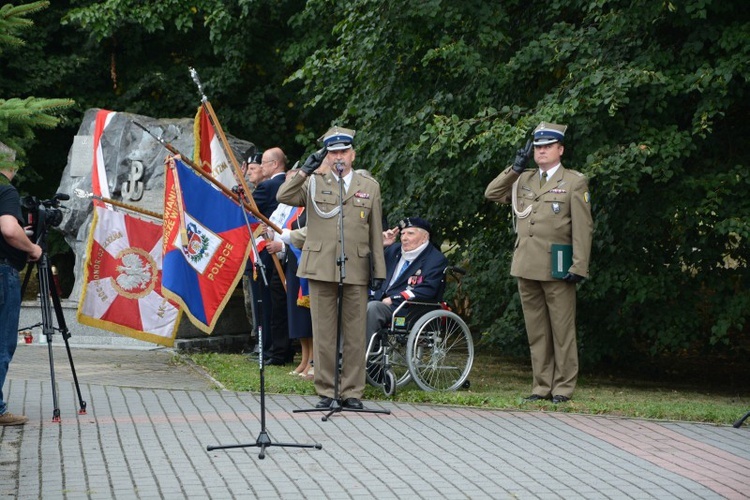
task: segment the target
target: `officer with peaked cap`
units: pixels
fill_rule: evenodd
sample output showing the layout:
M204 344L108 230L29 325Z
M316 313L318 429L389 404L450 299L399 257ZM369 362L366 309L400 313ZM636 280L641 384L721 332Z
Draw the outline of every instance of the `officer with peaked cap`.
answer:
M527 401L551 399L553 403L567 402L571 397L577 383L578 363L575 322L576 302L576 284L588 276L593 227L587 180L581 173L564 168L561 163L567 126L542 121L533 133L534 160L539 168L526 170L532 146L532 140L527 141L526 147L518 150L514 162L490 183L485 192L485 197L492 201L512 205L517 236L511 267L511 275L517 278L531 354L533 375L533 390ZM563 253L569 248L572 255L569 269L552 269L552 245Z
M365 325L369 286L374 286L373 281L383 281L386 273L383 253L381 196L379 182L352 169L356 154L353 145L355 130L333 126L322 137L324 147L309 156L301 168L290 176L278 191L277 197L280 202L295 206L307 206L307 233L303 246L297 275L308 279L313 333L314 384L320 400L315 407L323 409L332 407L334 397L339 397L342 408L363 409L361 400L365 384ZM341 268L338 262L341 251L340 236L343 232L345 259L345 275L342 281L342 363L339 394L335 394L337 347L338 288ZM324 160L332 168L324 173L316 172ZM343 229L339 231L339 209L343 209Z

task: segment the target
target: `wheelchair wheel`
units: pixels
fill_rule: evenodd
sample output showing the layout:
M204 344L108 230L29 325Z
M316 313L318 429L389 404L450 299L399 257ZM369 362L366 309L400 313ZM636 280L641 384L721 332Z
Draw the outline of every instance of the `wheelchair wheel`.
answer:
M396 381L395 376L392 370L386 370L384 375L383 382L383 391L385 396L390 397L395 396L396 392Z
M386 351L388 352L390 369L395 381L394 392L396 388L400 388L411 382L411 376L406 358L406 335L392 334L381 335L373 342L372 347L366 354L366 379L369 384L373 386L383 388L384 384L385 370L383 356ZM387 339L385 343L382 341L385 336Z
M406 344L407 338L407 334L393 334L389 336L390 352L389 362L396 381L396 388L401 388L408 384L412 379L406 354L407 349Z
M474 351L473 339L467 326L459 316L452 312L444 310L437 310L429 312L420 318L411 329L407 343L407 358L411 375L415 382L425 391L452 391L462 387L467 380L473 363Z

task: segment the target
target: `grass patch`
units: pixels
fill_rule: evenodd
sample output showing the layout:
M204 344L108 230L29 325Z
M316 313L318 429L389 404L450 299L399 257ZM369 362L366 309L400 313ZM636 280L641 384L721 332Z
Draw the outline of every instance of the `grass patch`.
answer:
M750 410L750 399L746 388L741 391L721 390L696 382L647 380L604 374L582 374L572 400L567 403L555 405L547 401L527 403L522 400L531 390L531 370L529 365L520 360L504 359L485 352L476 352L469 388L445 393L423 391L413 382L398 391L394 398L386 398L381 390L367 385L363 399L372 401L389 399L400 402L466 406L510 410L554 411L680 421L690 421L729 425ZM188 356L231 391L259 392L259 365L242 354L193 353ZM282 394L315 395L313 383L288 373L297 365L291 364L286 366L267 366L264 371L267 394Z

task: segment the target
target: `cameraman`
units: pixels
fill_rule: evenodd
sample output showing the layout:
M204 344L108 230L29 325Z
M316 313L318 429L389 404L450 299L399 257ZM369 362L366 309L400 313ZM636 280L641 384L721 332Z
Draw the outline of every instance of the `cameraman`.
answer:
M21 291L19 271L23 269L27 261L36 261L41 258L42 248L30 240L24 231L20 200L17 190L10 183L15 175L17 168L15 164L15 151L0 142L0 232L3 236L0 240L0 426L22 425L29 419L22 415L15 415L7 411L7 405L3 398L2 392L9 366L17 346L21 299Z

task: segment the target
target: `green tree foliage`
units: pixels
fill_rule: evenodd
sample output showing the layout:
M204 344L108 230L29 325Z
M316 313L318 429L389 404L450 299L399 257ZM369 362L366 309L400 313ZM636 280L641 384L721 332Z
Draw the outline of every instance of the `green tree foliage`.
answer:
M0 51L3 46L15 45L13 46L19 46L24 44L23 39L17 36L18 32L33 25L32 21L24 17L49 6L49 1L38 1L33 3L17 6L10 4L6 4L0 7Z
M194 116L201 97L188 72L188 67L194 67L202 81L205 93L215 109L224 129L229 133L255 142L263 149L279 145L286 150L294 149L294 138L302 127L301 109L297 104L296 87L282 85L290 70L281 63L281 56L291 35L287 20L304 3L300 0L287 0L276 2L245 0L232 1L216 0L143 2L139 0L76 1L77 6L64 13L62 23L86 34L86 49L90 51L97 71L109 77L111 90L106 97L106 105L113 109L164 117Z
M470 317L475 332L486 332L486 340L523 351L525 337L515 285L507 276L512 242L509 207L493 205L482 198L487 183L504 168L535 125L542 120L569 124L564 164L590 177L596 229L591 278L580 287L578 314L583 355L591 360L671 353L748 354L750 200L744 194L750 182L743 147L748 131L748 64L750 57L750 16L734 2L694 0L684 2L556 1L544 2L430 1L380 2L376 0L353 0L332 13L323 0L311 1L295 21L302 33L335 15L334 40L310 50L289 51L302 65L292 78L303 83L309 105L333 110L341 121L359 129L358 157L380 178L392 217L419 212L436 222L442 236L455 244L454 260L466 262L473 272L463 288L471 302Z
M23 150L25 146L31 143L35 136L33 129L41 127L48 128L53 128L61 122L56 113L60 110L71 106L73 102L69 99L54 99L30 97L21 98L7 96L7 99L0 97L0 134L8 145L18 150L19 156L23 156ZM34 23L26 17L49 6L48 1L38 1L33 3L17 6L6 4L0 7L0 54L2 54L4 46L10 46L22 52L25 45L24 40L20 36L20 32L29 29ZM19 160L19 167L24 164ZM4 94L0 90L0 96Z
M508 352L527 353L523 321L514 279L508 276L513 239L509 207L487 202L482 196L487 183L505 167L539 120L569 124L564 164L589 176L596 230L590 279L580 286L578 315L583 356L591 361L688 353L746 356L749 349L750 273L748 269L750 202L744 194L750 182L743 148L748 132L748 62L750 58L750 14L734 2L711 0L636 2L620 0L551 0L544 2L469 0L333 1L327 0L212 0L143 2L138 0L62 0L36 15L37 29L28 31L26 48L8 47L0 56L0 95L71 95L80 108L101 107L162 117L192 116L200 99L186 68L196 67L226 131L268 147L280 144L292 158L300 157L327 126L336 123L357 129L358 166L370 169L381 182L391 225L403 215L419 214L433 220L437 238L450 248L452 259L471 270L460 289L453 290L455 304L477 335ZM37 152L39 166L49 162L55 183L78 123L71 121L64 137L50 132Z

